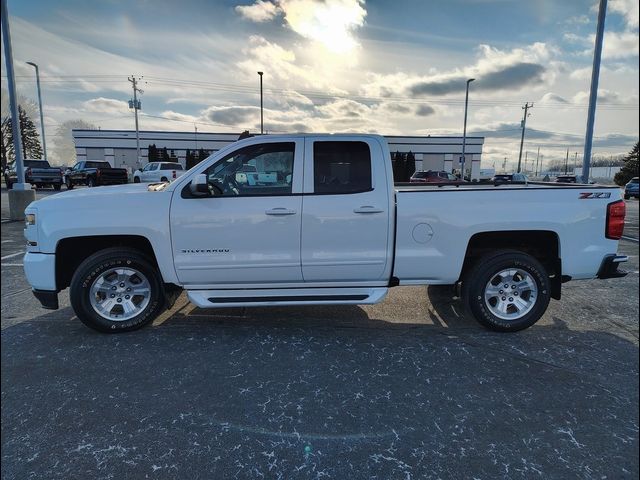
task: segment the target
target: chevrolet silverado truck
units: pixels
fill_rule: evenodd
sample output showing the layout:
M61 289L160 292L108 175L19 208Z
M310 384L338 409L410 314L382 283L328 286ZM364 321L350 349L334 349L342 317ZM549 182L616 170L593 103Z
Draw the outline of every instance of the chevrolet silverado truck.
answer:
M77 185L85 185L89 187L108 185L119 185L128 183L128 173L126 169L122 168L113 168L108 161L81 161L76 163L73 167L65 172L65 181L67 189L70 190Z
M624 225L625 207L619 188L594 185L522 184L394 184L389 149L383 137L372 135L271 135L248 138L227 146L170 183L141 184L66 192L31 203L25 211L27 248L23 267L35 295L45 308L58 309L58 292L69 287L71 304L81 322L101 332L127 332L151 323L185 289L190 301L201 308L249 306L334 304L372 304L382 301L390 288L406 285L457 285L467 308L482 325L498 331L516 331L533 325L544 313L551 298L560 299L562 283L574 280L625 276L617 267L628 258L616 253Z

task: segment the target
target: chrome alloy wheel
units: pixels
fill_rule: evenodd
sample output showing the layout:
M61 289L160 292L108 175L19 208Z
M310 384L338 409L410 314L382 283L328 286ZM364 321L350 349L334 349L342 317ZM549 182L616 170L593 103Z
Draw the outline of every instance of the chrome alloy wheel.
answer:
M538 295L538 288L535 279L527 272L521 269L512 268L503 270L495 274L487 284L484 293L484 298L486 306L493 315L504 320L517 320L521 318L531 311L536 303Z
M125 321L134 317L146 308L150 301L151 295L151 287L149 281L141 272L129 267L108 269L97 277L90 289L90 303L95 312L105 319L112 321Z

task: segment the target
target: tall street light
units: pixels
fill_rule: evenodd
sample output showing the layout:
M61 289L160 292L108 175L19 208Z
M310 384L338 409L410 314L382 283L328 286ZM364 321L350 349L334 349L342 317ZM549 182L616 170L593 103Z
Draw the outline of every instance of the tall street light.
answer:
M264 131L263 112L263 73L265 72L259 71L257 72L260 77L260 106L261 128L261 133L262 135Z
M463 139L462 150L461 173L461 179L464 180L464 176L466 143L466 135L467 117L468 103L469 91L469 87L470 83L474 81L474 78L471 78L466 81L466 90L465 103L464 116Z
M33 62L26 62L27 64L32 66L35 68L37 87L38 100L39 104L39 108L41 127L41 134L42 138L44 161L48 160L47 155L45 135L45 129L43 115L43 111L41 94L41 90L39 76L39 69L37 64Z

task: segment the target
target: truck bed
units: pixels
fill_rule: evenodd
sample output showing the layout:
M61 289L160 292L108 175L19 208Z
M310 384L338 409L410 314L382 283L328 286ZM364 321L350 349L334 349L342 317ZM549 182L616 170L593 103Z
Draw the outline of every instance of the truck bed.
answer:
M477 184L459 185L427 184L395 185L396 199L396 253L393 276L402 279L401 284L437 283L450 284L455 282L464 262L467 245L474 236L488 232L501 232L506 235L510 232L545 231L557 236L558 250L562 263L562 273L576 279L594 278L604 256L617 250L617 241L605 238L607 204L619 200L621 196L619 187L594 185L540 183L522 184Z

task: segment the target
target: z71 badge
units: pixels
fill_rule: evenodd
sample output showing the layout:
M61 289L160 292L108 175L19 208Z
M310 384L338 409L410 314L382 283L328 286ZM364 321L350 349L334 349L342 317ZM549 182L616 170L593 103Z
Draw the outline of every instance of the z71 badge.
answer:
M593 199L606 198L610 198L611 194L610 192L584 192L580 193L579 199Z

